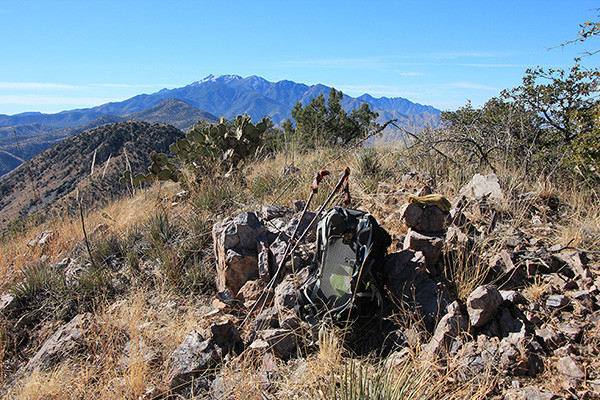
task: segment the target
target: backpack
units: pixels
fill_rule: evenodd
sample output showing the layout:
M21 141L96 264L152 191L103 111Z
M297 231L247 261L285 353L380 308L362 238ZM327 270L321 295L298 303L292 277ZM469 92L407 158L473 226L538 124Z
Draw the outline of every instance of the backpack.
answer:
M317 225L316 236L316 248L308 279L298 290L296 311L299 317L314 326L320 320L329 320L336 322L350 318L378 302L381 310L381 297L378 290L382 261L391 242L391 238L387 232L379 226L374 217L367 212L339 207L334 207L326 213Z

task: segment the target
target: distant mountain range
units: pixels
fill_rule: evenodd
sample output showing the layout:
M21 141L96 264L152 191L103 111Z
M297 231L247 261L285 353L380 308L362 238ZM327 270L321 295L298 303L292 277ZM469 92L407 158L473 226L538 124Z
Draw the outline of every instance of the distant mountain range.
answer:
M184 131L200 120L215 122L222 116L227 118L246 113L256 120L268 115L277 126L291 116L291 111L298 101L308 105L311 99L321 94L327 97L332 88L319 84L310 86L286 80L275 82L270 82L258 76L242 77L235 75L210 76L181 88L163 89L153 94L141 94L120 102L113 102L91 108L71 110L53 114L30 112L10 116L0 114L0 177L9 172L23 161L73 135L86 130L107 124L132 119L138 121L166 123ZM363 102L367 102L379 115L378 122L382 123L396 118L399 126L413 132L422 130L426 126L436 126L439 122L440 111L430 106L420 105L403 98L375 98L367 94L355 98L345 95L341 102L346 110L358 109ZM403 133L388 128L382 140L389 143L396 142Z

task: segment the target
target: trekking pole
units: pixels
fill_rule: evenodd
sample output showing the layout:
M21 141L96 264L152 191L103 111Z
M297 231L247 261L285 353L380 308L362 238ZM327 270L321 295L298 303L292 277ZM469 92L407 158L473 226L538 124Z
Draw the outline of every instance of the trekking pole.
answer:
M241 324L240 327L244 325L246 321L253 312L258 304L263 300L263 296L271 291L282 268L290 252L291 247L295 242L295 237L304 218L311 202L315 194L318 193L318 186L323 178L328 175L330 175L330 172L326 170L320 170L316 175L310 188L311 190L309 197L304 207L299 220L291 236L288 241L283 257L275 273L257 300L253 305L246 317ZM262 305L259 313L261 312L266 301L264 301Z
M347 182L350 172L350 168L346 167L342 176L327 199L318 210L308 226L298 240L294 241L291 251L287 252L288 248L286 246L286 252L274 276L269 283L255 304L256 305L265 293L269 293L274 285L279 273L285 264L285 261L288 255L294 253L298 246L304 239L310 231L312 227L326 208L329 203L333 198ZM250 312L241 324L242 327L251 314L255 307L253 306ZM266 298L262 305L259 313L262 311L266 302ZM290 240L289 246L292 242Z

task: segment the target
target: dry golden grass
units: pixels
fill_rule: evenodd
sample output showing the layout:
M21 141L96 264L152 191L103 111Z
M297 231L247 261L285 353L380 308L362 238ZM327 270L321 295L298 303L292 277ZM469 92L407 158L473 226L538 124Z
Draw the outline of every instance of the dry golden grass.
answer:
M18 380L3 396L7 399L136 399L151 387L166 390L164 362L192 329L205 329L209 322L203 318L213 297L177 291L172 281L186 278L189 273L183 266L200 267L211 260L210 251L192 263L190 254L198 254L210 244L210 225L220 218L273 203L291 206L293 199L307 199L314 174L325 166L332 174L323 181L310 209L315 210L329 194L347 165L352 169L350 185L355 207L370 210L381 223L405 202L405 193L380 191L379 181L394 187L405 172L415 170L429 175L435 191L453 199L475 171L469 168L458 170L444 160L411 154L402 150L379 149L374 154L357 151L345 154L329 165L340 153L332 150L322 150L294 159L300 173L283 176L284 158L282 154L245 166L242 174L224 179L212 177L191 188L189 200L172 207L171 198L180 188L173 184L159 184L101 208L85 211L85 225L93 252L100 246L100 239L113 236L124 243L135 230L151 237L149 232L163 224L172 231L169 240L155 242L137 265L141 270L145 262L159 271L150 281L138 273L126 292L115 298L97 300L93 327L85 341L85 357L60 363L54 371L34 374L28 378ZM382 398L360 391L378 389L399 395L395 398L488 398L498 384L495 371L487 371L475 381L456 381L455 373L459 366L450 359L441 365L425 362L420 356L421 346L428 338L419 336L411 343L409 356L393 367L374 357L357 358L344 348L344 333L327 331L320 339L317 351L305 358L276 362L278 378L268 384L261 372L262 356L248 351L234 361L224 364L221 372L225 389L235 398L253 399L274 398ZM543 223L553 222L546 243L596 248L600 247L600 208L593 196L576 188L566 189L542 180L526 182L512 170L497 172L509 194L532 192L532 197L522 201L508 200L501 211L511 216L511 225L527 233L536 234L530 222L531 206L538 208ZM48 263L55 263L77 251L85 256L84 237L79 217L57 219L27 229L11 239L0 242L0 292L21 279L23 270L35 260L46 257ZM463 249L448 266L447 274L453 281L459 298L464 300L484 279L489 269L489 259L502 250L506 238L500 229L497 234L489 235L474 247ZM382 224L395 239L390 251L402 248L401 239L407 230L396 218ZM56 235L47 247L30 247L27 242L45 230L52 230ZM523 291L528 299L538 301L548 288L542 280ZM491 215L475 208L469 216L483 227L490 223ZM125 346L130 341L129 363L124 366ZM8 358L7 349L0 347L0 362ZM552 209L554 198L561 201L558 211ZM597 345L598 330L588 341ZM148 348L154 353L154 357L144 357ZM107 230L94 232L103 224Z

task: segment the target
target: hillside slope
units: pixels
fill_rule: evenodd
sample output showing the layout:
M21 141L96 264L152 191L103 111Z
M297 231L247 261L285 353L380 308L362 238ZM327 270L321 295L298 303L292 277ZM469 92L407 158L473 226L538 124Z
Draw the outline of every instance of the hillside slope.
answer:
M152 150L163 152L168 151L168 146L177 138L184 135L181 131L169 125L141 122L122 122L107 125L79 133L48 149L37 155L0 181L0 229L6 228L8 223L18 217L23 217L40 208L51 204L55 210L67 210L74 206L73 192L78 188L80 196L87 197L88 203L92 204L107 200L127 189L119 184L118 180L128 163L134 171L143 171L149 162L148 156Z
M82 125L73 127L57 128L48 125L34 124L18 126L13 129L17 132L16 138L12 127L0 128L0 178L18 166L21 162L21 155L24 160L28 160L42 151L49 148L65 139L81 132L105 125L130 120L152 123L161 123L171 125L178 129L186 130L201 120L213 123L218 122L218 118L183 101L175 99L167 99L148 109L122 116L110 115L104 115Z

